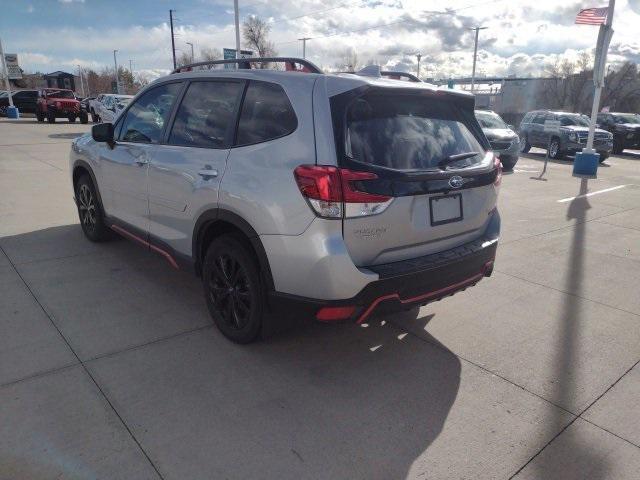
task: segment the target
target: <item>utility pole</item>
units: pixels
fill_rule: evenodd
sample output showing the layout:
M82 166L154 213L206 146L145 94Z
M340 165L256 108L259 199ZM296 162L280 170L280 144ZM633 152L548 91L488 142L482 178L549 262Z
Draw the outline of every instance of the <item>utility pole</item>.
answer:
M236 51L236 59L241 58L240 35L239 18L239 9L238 0L234 0L235 27ZM240 67L236 63L236 68Z
M115 69L116 89L117 93L120 94L120 85L118 72L118 68L116 54L119 50L113 50L114 61Z
M85 97L85 91L83 77L82 70L80 65L77 65L78 67L79 74L81 86L82 96Z
M174 36L173 15L173 10L169 9L170 17L170 22L171 38L172 48L173 66L174 70L175 70L177 66L176 62L175 43Z
M14 106L12 99L12 95L10 83L9 78L9 72L8 68L6 64L6 61L1 41L0 39L0 53L2 69L2 73L4 78L5 83L5 87L7 91L8 97L9 107L13 110ZM7 114L8 116L8 111Z
M132 59L129 59L129 63L130 69L129 69L132 76L133 78L133 70L132 63Z
M306 41L312 39L309 37L305 37L303 38L297 39L303 42L303 46L302 55L303 59L306 58Z
M417 59L417 77L420 78L420 63L422 55L421 53L417 53L416 55Z
M190 45L191 49L191 63L194 63L194 47L193 43L189 42L184 42L188 45Z
M471 82L471 91L474 92L475 78L476 67L477 53L478 43L479 31L489 27L485 27L477 26L469 29L471 30L475 30L475 40L474 51L473 62Z

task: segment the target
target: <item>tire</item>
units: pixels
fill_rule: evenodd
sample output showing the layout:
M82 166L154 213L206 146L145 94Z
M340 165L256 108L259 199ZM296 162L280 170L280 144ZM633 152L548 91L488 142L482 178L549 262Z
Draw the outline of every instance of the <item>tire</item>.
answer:
M528 153L531 147L529 143L526 135L522 134L519 139L520 147L520 152L523 153Z
M87 124L88 122L88 116L86 112L82 112L79 117L82 124Z
M609 159L609 154L605 153L606 154L600 154L599 161L599 163L603 163L608 157Z
M614 141L612 152L615 155L619 155L623 153L624 147L621 143L622 142L618 142Z
M90 176L85 174L80 177L75 186L76 200L80 222L83 232L88 239L93 242L100 242L108 240L112 238L111 232L105 224L103 210Z
M44 122L45 117L44 113L38 110L36 112L36 117L38 122Z
M256 340L262 328L266 294L264 285L254 256L240 236L226 234L214 239L207 250L203 264L203 286L208 309L215 323L224 336L235 343L246 344Z
M55 113L49 112L47 112L47 119L48 123L55 123L56 121Z
M553 137L550 142L547 148L547 151L549 158L556 159L561 159L565 156L561 150L560 139L556 137Z
M75 123L76 119L76 116L75 115L71 115L69 116L68 117L69 123Z
M505 157L501 157L500 160L505 171L512 171L516 164L518 160L518 157L515 157L507 156Z

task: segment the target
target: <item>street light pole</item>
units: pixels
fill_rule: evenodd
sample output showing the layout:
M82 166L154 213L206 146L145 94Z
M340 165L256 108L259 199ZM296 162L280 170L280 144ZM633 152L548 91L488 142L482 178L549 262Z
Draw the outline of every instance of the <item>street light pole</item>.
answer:
M422 55L421 53L417 53L416 55L417 59L417 77L420 78L420 63Z
M4 53L2 46L1 39L0 40L0 53L2 69L2 76L4 77L5 85L7 92L8 97L9 107L14 108L14 105L12 99L12 95L10 83L9 78L9 73Z
M120 85L118 72L118 68L116 54L119 50L113 50L114 61L115 69L116 89L117 93L120 94Z
M474 51L473 62L471 82L471 91L474 92L475 80L476 64L479 33L480 30L487 29L488 27L475 26L477 27L470 28L470 30L475 30L475 38Z
M236 59L241 58L240 41L240 37L239 16L239 9L238 0L234 0L235 27L236 50ZM236 65L237 69L239 65Z
M191 63L194 63L194 47L193 43L189 42L184 42L188 45L190 45L191 49Z
M306 58L306 41L312 39L309 37L299 38L298 40L303 42L303 50L302 55L303 59Z
M78 68L81 86L82 96L85 97L85 91L83 78L81 66L77 64Z
M177 66L176 62L175 45L174 33L173 20L173 10L169 9L170 17L170 22L171 40L172 48L173 66L174 70L175 70Z

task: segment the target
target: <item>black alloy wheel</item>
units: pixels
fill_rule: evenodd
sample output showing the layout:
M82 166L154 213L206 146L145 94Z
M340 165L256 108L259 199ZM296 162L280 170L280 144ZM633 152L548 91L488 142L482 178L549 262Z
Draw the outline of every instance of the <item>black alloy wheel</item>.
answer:
M549 145L548 150L548 154L549 158L555 159L559 159L563 157L563 155L560 149L560 142L558 138L552 138Z
M253 255L244 244L242 239L233 235L222 235L212 241L206 255L203 267L203 280L206 299L209 310L217 326L226 337L237 343L248 343L256 339L260 332L262 324L264 297L263 287L259 272Z
M111 238L110 230L105 225L101 205L90 177L84 174L78 181L76 185L76 199L80 223L85 236L90 240L94 242L99 242Z

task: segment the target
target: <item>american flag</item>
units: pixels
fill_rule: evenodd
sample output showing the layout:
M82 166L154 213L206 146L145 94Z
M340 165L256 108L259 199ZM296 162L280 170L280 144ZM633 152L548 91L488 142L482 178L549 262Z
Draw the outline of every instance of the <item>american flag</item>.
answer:
M598 8L592 8L582 9L578 14L575 21L575 24L594 25L600 25L605 24L608 12L608 7L600 7Z

